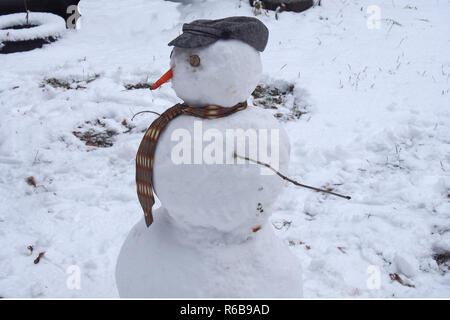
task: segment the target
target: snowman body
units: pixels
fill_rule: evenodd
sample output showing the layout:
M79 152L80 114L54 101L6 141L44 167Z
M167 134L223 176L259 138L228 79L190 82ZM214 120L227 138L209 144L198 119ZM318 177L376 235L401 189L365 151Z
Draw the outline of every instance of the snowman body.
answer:
M269 225L265 225L257 232L244 241L234 241L224 235L214 233L210 230L198 229L194 235L179 226L162 206L155 211L155 219L150 233L143 221L139 221L130 232L122 248L116 271L116 281L120 296L124 298L279 298L297 298L302 296L302 277L300 264L292 254L287 246L278 239Z
M282 179L266 168L243 159L248 158L264 162L283 172L287 171L289 159L289 140L284 130L269 112L249 105L245 110L220 119L204 119L183 115L172 120L160 135L154 159L153 180L154 189L163 206L154 212L154 223L148 230L142 221L138 222L128 235L119 255L116 271L116 282L121 297L248 297L302 297L302 275L299 261L292 254L286 244L276 237L268 220L274 203L284 184ZM191 49L175 48L171 58L171 67L173 71L172 85L178 96L191 106L217 105L229 107L246 100L256 86L262 70L259 53L248 45L236 40L222 40L206 47Z

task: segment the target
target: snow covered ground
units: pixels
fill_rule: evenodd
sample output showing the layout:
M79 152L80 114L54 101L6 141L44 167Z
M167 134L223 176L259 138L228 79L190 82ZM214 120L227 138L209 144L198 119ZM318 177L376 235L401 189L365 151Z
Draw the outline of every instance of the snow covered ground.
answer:
M282 80L295 85L293 94L298 104L305 105L308 112L298 119L284 122L292 145L290 176L307 184L330 187L353 198L348 201L287 185L275 207L276 211L271 220L277 232L303 263L304 297L450 297L450 269L443 262L450 251L450 2L446 0L399 1L322 0L322 5L300 14L283 12L276 19L273 12L257 15L270 29L269 43L263 55L264 81L267 85ZM41 50L0 56L0 297L118 297L113 271L120 247L132 226L143 217L135 191L135 154L143 132L155 117L150 114L139 115L132 121L133 114L142 110L162 111L179 101L169 85L154 92L143 90L125 90L124 85L155 80L168 68L170 49L166 44L180 33L182 23L199 18L218 18L235 15L254 15L248 1L228 0L193 1L187 5L161 0L82 0L80 5L83 16L81 30L69 32L60 40ZM113 146L104 148L88 146L73 134L80 136L90 128L109 132ZM40 252L46 252L38 264L32 263ZM72 280L80 271L80 289Z

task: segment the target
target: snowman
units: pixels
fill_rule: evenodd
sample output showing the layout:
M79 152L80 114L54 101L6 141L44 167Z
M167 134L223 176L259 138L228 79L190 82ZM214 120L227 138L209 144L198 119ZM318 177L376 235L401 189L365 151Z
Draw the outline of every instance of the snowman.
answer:
M258 19L249 17L230 17L218 20L198 20L183 25L183 33L168 44L174 46L170 61L170 70L151 88L155 89L170 79L176 95L184 102L170 108L154 121L145 134L136 156L136 177L138 197L144 212L144 221L139 221L129 233L119 255L116 268L116 283L121 297L171 298L247 298L302 297L302 275L299 261L275 234L268 220L275 202L283 187L283 180L263 167L247 160L252 159L267 163L272 167L286 172L289 160L290 144L285 132L270 112L247 104L247 100L256 86L262 73L260 54L268 42L268 29ZM161 202L161 206L153 211L154 193Z

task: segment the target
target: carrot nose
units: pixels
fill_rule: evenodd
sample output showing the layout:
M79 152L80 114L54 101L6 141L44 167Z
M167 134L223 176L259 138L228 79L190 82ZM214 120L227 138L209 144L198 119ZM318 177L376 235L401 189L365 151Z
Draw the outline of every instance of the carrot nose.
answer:
M172 69L169 69L166 73L151 86L150 90L154 90L158 88L163 84L168 81L173 77L173 73Z

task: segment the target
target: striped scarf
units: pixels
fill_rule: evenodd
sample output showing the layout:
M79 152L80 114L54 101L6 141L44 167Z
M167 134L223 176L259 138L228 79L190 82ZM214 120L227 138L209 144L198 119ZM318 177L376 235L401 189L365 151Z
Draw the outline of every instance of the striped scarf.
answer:
M225 117L239 111L243 110L248 106L246 101L231 107L222 107L213 105L209 105L204 107L196 108L191 107L185 104L178 104L168 109L155 120L152 123L147 130L140 144L136 158L136 178L137 192L139 200L144 212L145 221L148 228L153 222L152 207L155 202L153 194L153 189L152 176L154 156L159 135L168 123L174 118L182 114L193 116L206 119L215 119Z

